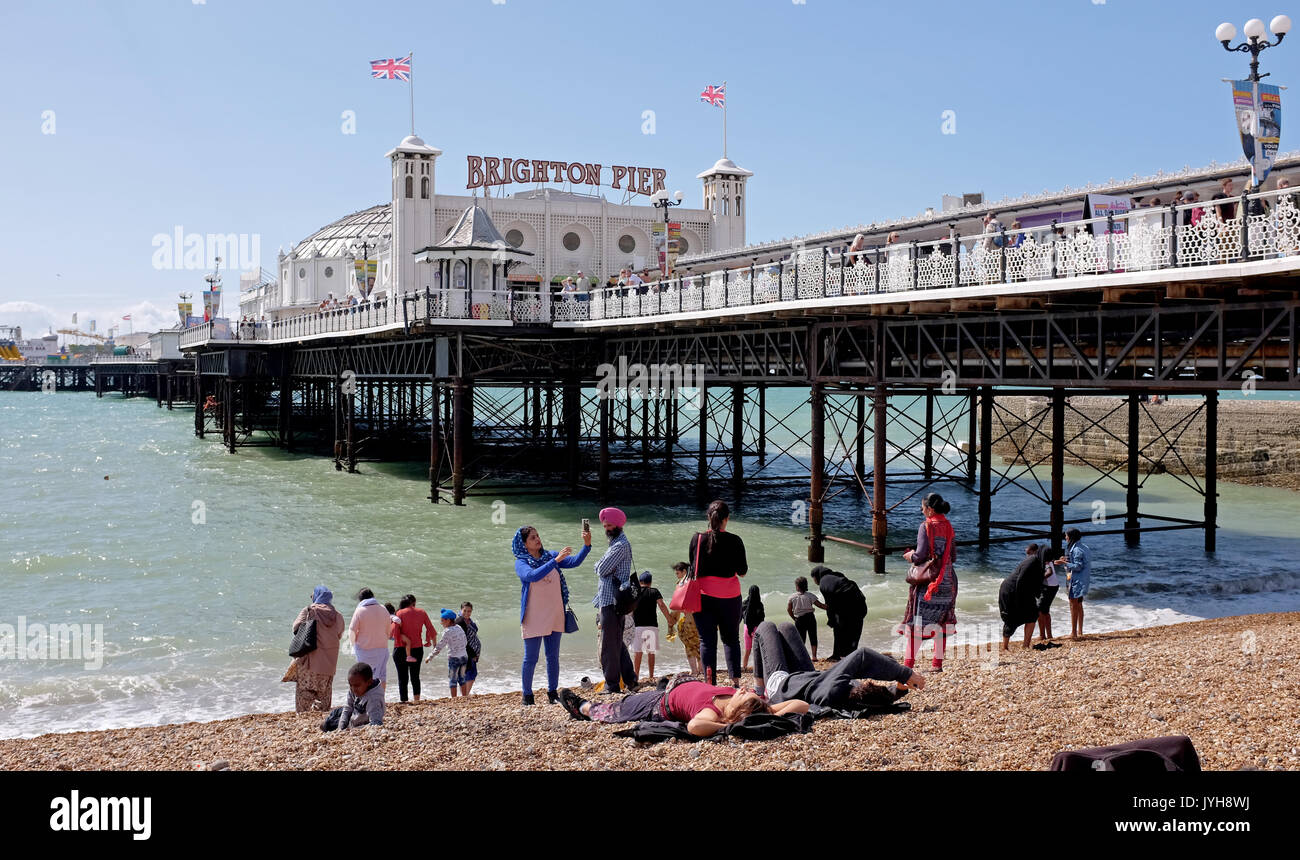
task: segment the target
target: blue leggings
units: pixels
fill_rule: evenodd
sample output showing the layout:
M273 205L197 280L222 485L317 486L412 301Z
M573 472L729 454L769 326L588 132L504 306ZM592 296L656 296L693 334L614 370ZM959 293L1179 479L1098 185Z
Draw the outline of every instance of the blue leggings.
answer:
M557 690L559 678L559 655L562 632L557 630L549 635L524 639L524 658L522 666L522 676L523 694L533 695L533 676L539 657L539 648L544 642L545 648L548 684L548 691Z

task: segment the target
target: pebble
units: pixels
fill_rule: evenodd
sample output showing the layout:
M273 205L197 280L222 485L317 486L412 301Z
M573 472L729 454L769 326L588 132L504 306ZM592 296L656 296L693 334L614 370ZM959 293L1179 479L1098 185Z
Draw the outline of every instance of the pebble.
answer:
M228 760L222 759L218 759L207 764L205 769L209 771L220 771L229 769L229 764Z

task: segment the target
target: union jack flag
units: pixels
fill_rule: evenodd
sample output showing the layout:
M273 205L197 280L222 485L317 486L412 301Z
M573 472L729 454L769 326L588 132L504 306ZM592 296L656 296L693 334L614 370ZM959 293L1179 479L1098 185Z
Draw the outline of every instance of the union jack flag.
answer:
M726 83L719 87L710 85L700 94L700 100L708 103L716 107L721 107L725 106Z
M411 54L404 58L398 59L386 59L371 61L372 71L372 78L383 79L396 79L409 82L411 71Z

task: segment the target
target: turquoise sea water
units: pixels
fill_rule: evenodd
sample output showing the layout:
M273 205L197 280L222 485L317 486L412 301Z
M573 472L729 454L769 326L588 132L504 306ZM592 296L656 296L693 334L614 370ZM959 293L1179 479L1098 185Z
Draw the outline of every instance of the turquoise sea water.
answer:
M281 683L292 620L318 582L332 586L339 609L350 616L353 593L364 584L386 601L410 590L430 612L473 600L485 645L476 692L519 689L519 588L508 543L516 527L537 525L548 548L580 544L579 519L596 517L595 501L560 497L473 498L467 506L431 505L422 464L362 464L360 474L337 473L327 458L248 448L230 456L216 440L193 437L191 412L158 410L151 401L77 394L0 393L0 625L70 623L103 625L103 666L88 669L83 661L0 659L0 736L208 719L292 708L292 686ZM1087 629L1097 631L1248 612L1300 609L1300 565L1296 561L1300 493L1221 484L1219 553L1207 556L1198 529L1151 534L1131 549L1117 536L1093 537L1094 568ZM805 527L790 520L806 487L750 492L737 507L731 528L746 541L751 571L744 584L761 586L769 618L782 617L794 576L807 573ZM663 591L702 515L684 493L680 502L624 498L637 565L652 570ZM1023 552L1017 544L982 552L961 548L960 629L977 640L997 636L997 585ZM826 562L858 579L871 606L862 643L888 650L906 596L901 557L890 557L888 576L876 576L862 551L829 544ZM568 576L583 629L563 640L562 681L596 675L592 564L603 540L598 533L592 558ZM1144 513L1199 518L1202 499L1170 476L1156 476L1143 489ZM869 541L869 515L861 499L847 494L829 507L827 531ZM1046 519L1043 503L1007 491L995 499L995 515L1002 519ZM974 499L958 486L943 484L960 537L975 537ZM891 520L891 543L904 543L916 532L910 502ZM660 673L686 667L679 645L661 640ZM438 660L424 668L426 695L445 695L443 670ZM1122 511L1123 490L1112 483L1085 494ZM1057 634L1068 633L1068 610L1060 597L1054 607ZM1071 468L1066 475L1072 487L1086 486L1096 475Z

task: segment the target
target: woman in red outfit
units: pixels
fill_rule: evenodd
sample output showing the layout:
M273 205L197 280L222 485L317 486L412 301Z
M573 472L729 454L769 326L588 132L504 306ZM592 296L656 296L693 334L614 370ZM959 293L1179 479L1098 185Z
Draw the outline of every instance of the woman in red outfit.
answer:
M904 559L914 566L923 565L935 558L939 558L939 576L929 584L910 585L905 617L897 629L898 634L905 637L905 667L914 669L917 653L924 639L934 639L933 671L942 671L946 638L955 634L956 618L955 607L958 585L954 564L956 552L954 529L946 516L951 507L939 494L931 493L922 502L924 520L919 529L916 548L904 553Z

